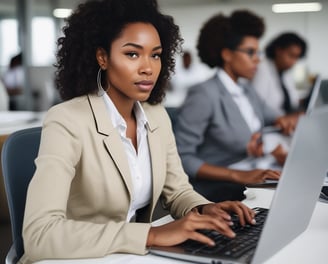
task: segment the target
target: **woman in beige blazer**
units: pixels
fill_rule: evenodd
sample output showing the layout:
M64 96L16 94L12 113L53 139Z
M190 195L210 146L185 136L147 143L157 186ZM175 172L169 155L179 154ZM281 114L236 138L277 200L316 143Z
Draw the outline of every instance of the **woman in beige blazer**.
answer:
M23 230L25 254L20 262L26 262L49 258L82 258L99 257L116 252L145 254L148 245L174 245L191 238L212 245L213 241L195 230L200 229L214 229L229 237L233 237L229 212L238 213L242 224L254 222L254 212L239 202L211 203L193 190L182 168L177 151L169 117L163 107L159 104L164 96L164 88L169 75L174 66L174 55L181 43L178 28L171 17L163 15L157 10L157 3L153 0L105 0L101 1L89 1L82 5L68 18L63 37L58 39L59 49L57 55L57 85L64 102L50 109L44 121L39 154L35 162L37 168L28 190ZM150 227L155 205L161 196L164 205L177 220L160 227Z

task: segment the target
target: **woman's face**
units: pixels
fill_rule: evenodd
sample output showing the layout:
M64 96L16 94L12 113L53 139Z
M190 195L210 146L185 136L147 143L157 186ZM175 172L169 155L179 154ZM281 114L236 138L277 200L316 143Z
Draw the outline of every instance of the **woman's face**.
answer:
M259 46L258 39L251 36L247 36L243 38L241 44L237 48L233 50L225 49L223 52L224 65L223 67L224 69L235 82L240 77L251 79L255 75L260 58L259 57Z
M106 62L105 63L109 88L107 92L114 102L125 102L146 101L155 85L161 69L161 54L162 50L160 38L157 31L153 25L146 23L137 22L128 24L124 27L118 38L113 41L110 50L110 56L106 58ZM98 61L101 67L101 64L98 59Z
M290 69L297 61L300 57L302 52L302 48L298 45L291 45L285 48L277 48L275 51L275 58L274 60L276 65L278 69L278 71L282 71Z

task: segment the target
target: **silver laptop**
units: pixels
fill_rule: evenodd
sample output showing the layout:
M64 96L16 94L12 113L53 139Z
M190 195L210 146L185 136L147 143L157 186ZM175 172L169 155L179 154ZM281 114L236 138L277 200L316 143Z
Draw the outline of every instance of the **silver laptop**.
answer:
M308 115L317 107L323 104L322 102L321 93L322 95L321 89L324 89L324 81L323 84L320 75L318 75L315 80L314 84L310 92L310 98L307 106L306 113Z
M233 259L228 257L222 257L217 254L192 254L185 251L181 245L170 247L153 247L149 249L152 254L199 263L219 263L223 264L246 263L259 264L265 261L299 235L307 228L320 192L327 169L328 152L327 148L328 144L328 108L326 105L326 109L321 109L317 112L313 111L311 116L303 116L300 120L296 129L289 154L282 172L281 178L274 195L272 202L256 247L250 252L246 253L247 257L242 256L237 259Z

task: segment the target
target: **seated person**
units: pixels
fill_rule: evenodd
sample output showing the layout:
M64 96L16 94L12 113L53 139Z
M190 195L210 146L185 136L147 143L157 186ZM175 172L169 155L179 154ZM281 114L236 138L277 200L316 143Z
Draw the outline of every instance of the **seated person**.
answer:
M4 73L3 80L9 96L9 110L25 110L25 106L24 85L24 75L23 60L22 53L19 53L19 54L11 58L10 63L8 70Z
M184 168L190 179L195 189L209 199L214 200L223 200L227 197L221 194L223 189L228 195L235 194L235 198L239 198L245 184L259 183L267 179L278 179L280 175L279 171L257 169L249 171L234 170L226 167L251 155L259 156L263 154L262 144L258 143L261 129L267 125L275 125L281 127L286 134L292 133L295 125L294 119L287 117L279 117L258 97L254 89L244 83L239 82L241 78L251 79L254 75L259 61L259 40L264 30L264 24L262 19L249 11L234 11L229 18L222 14L215 15L207 21L201 29L197 47L199 55L202 61L212 68L217 66L217 72L213 77L206 81L194 86L190 89L186 99L180 110L175 129L176 140L179 152ZM286 155L280 144L270 151L278 157Z
M44 259L94 258L114 253L146 254L148 246L172 246L190 238L214 246L214 241L199 233L197 229L214 229L232 239L235 235L230 227L232 223L229 213L235 212L239 215L241 224L254 223L254 212L239 201L211 202L193 190L181 165L168 115L160 103L164 95L167 80L174 67L174 55L180 49L181 41L179 30L172 17L160 14L155 0L89 0L79 6L68 19L62 37L58 39L59 48L57 55L57 86L64 101L48 110L43 126L39 152L36 162L36 170L28 189L23 228L23 237L25 253L19 262L28 263ZM156 227L151 226L153 211L160 197L176 221Z
M299 111L300 109L300 103L301 99L297 90L295 82L292 73L292 69L295 64L306 55L307 46L305 41L301 37L294 33L290 32L284 32L272 40L267 46L265 50L266 58L260 62L257 72L252 80L252 84L258 94L266 104L270 106L275 113L279 115L283 115Z
M9 109L9 99L6 88L5 87L1 79L0 80L0 111L8 111Z

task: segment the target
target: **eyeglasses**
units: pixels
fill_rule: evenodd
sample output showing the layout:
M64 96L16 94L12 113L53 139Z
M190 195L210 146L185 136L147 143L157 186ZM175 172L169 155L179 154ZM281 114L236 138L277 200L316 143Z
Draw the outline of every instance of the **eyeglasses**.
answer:
M252 59L256 54L258 58L259 57L263 56L262 55L262 52L261 51L250 48L248 49L237 48L233 50L236 51L242 52L248 55L250 59L251 58Z

